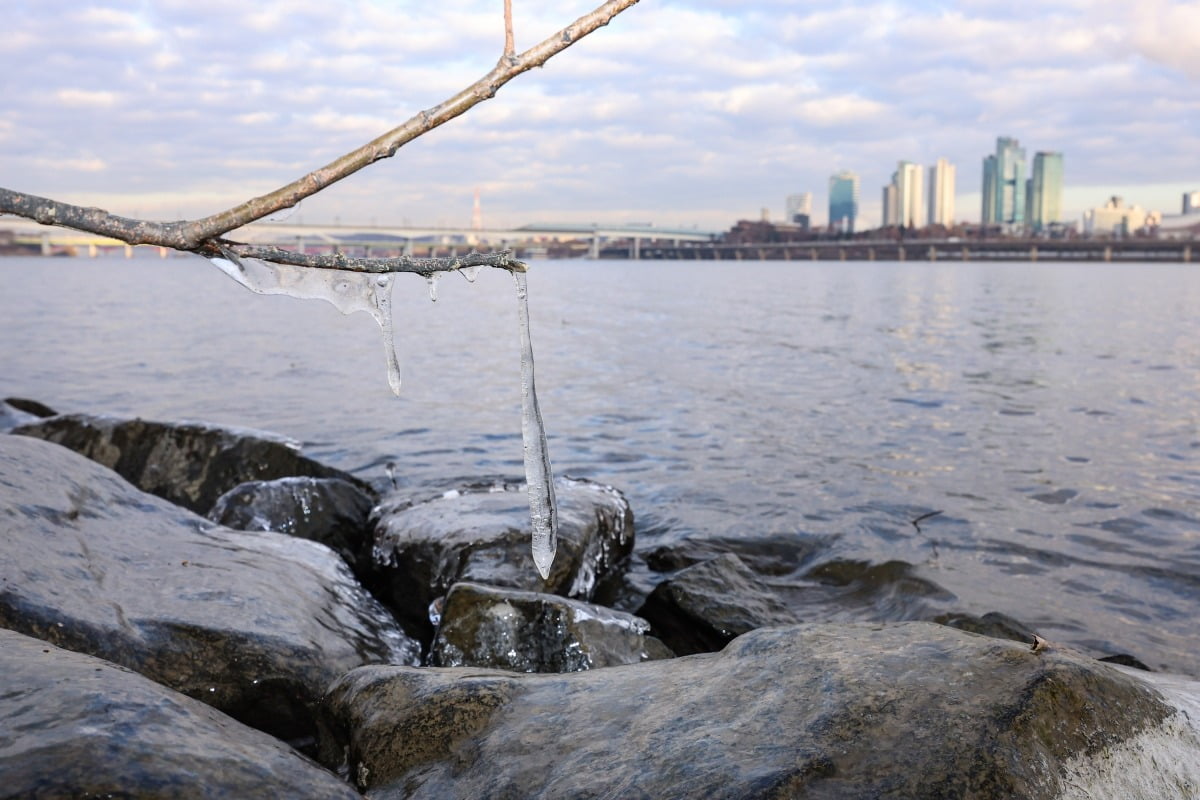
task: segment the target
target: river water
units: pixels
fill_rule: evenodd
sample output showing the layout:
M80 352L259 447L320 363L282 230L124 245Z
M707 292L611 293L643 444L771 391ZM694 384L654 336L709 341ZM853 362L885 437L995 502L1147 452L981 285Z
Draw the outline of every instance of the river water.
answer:
M534 262L528 279L538 386L555 471L610 482L628 495L637 519L638 552L631 585L645 592L658 577L642 558L662 545L714 541L744 553L784 553L764 577L808 620L899 619L997 611L1097 656L1128 652L1153 667L1200 677L1200 269L1187 265L697 262ZM296 437L310 454L384 486L391 465L401 486L438 487L464 476L522 475L518 316L509 275L485 271L474 284L445 275L434 304L422 277L399 275L393 299L405 390L399 400L389 392L379 334L367 315L344 317L325 303L251 295L200 258L123 259L0 259L0 393L40 400L58 409L254 427Z

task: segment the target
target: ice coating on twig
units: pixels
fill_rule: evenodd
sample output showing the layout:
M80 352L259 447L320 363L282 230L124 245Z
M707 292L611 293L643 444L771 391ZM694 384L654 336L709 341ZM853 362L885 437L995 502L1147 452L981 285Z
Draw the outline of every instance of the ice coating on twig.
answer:
M430 300L433 302L437 302L438 298L438 291L439 273L432 273L426 276L426 280L428 284Z
M247 289L260 294L278 294L305 299L320 299L328 301L344 314L362 311L369 313L380 326L384 343L389 387L398 397L401 387L400 368L394 345L391 300L392 275L313 268L271 263L249 258L240 258L224 249L225 257L210 259L220 270Z
M482 266L476 265L477 266L464 267L459 270L460 274L470 283L474 283L479 273L482 269Z
M521 343L522 433L525 467L531 518L533 560L541 578L547 579L556 553L558 521L552 474L544 426L536 396L532 347L530 335L526 275L522 272L512 272L517 288Z

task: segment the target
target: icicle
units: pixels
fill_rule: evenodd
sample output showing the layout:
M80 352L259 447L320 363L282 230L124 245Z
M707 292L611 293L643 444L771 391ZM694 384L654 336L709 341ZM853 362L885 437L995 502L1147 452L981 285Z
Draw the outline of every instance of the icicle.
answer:
M481 265L464 267L459 270L460 274L470 283L474 283L479 273L482 269Z
M328 301L346 315L360 310L371 314L381 329L387 363L389 387L396 395L400 394L401 385L400 368L394 345L391 302L391 276L368 273L273 264L250 258L240 259L225 250L226 258L211 258L212 263L237 282L251 291L262 294L279 294L305 299L322 299Z
M516 282L521 342L522 432L525 468L531 516L532 552L535 565L543 580L547 579L557 548L557 511L553 483L553 476L549 459L545 431L535 391L534 364L530 334L526 275L522 272L512 272Z
M438 289L439 273L432 273L425 276L428 284L430 300L433 302L437 302L438 298Z

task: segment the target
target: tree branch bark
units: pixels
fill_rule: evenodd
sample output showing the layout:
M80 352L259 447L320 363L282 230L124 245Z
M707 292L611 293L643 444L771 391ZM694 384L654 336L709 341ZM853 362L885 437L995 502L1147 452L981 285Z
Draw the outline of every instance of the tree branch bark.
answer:
M283 263L307 262L302 266L368 271L394 271L382 265L394 265L396 271L425 271L399 267L415 259L347 259L335 256L309 257L273 248L255 248L217 239L222 235L278 211L290 207L375 162L393 156L400 147L494 96L498 89L517 76L542 64L586 35L609 23L614 16L636 4L639 0L609 0L536 45L517 55L512 50L511 0L505 2L506 49L496 66L479 80L438 105L422 111L399 126L326 165L270 193L256 197L216 214L192 221L160 222L119 216L99 208L78 206L0 187L0 210L45 224L66 227L110 237L132 245L145 244L216 256L222 244L238 254ZM454 262L462 259L430 259L426 262ZM508 268L521 263L510 258ZM337 265L323 263L322 259L333 259Z

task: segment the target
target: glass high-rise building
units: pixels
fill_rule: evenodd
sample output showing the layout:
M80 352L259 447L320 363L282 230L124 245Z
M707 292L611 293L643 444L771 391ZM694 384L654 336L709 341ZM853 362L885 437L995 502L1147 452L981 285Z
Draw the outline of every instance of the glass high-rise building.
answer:
M998 223L1010 226L1024 225L1026 217L1025 153L1018 140L1010 137L998 137L995 155L984 159L982 223Z
M830 227L843 232L854 233L858 211L859 199L859 178L856 173L848 171L842 171L830 177L829 186L829 223Z
M1034 157L1029 185L1029 197L1027 217L1029 227L1034 230L1041 230L1053 223L1061 221L1063 185L1063 155L1057 152L1038 152Z

